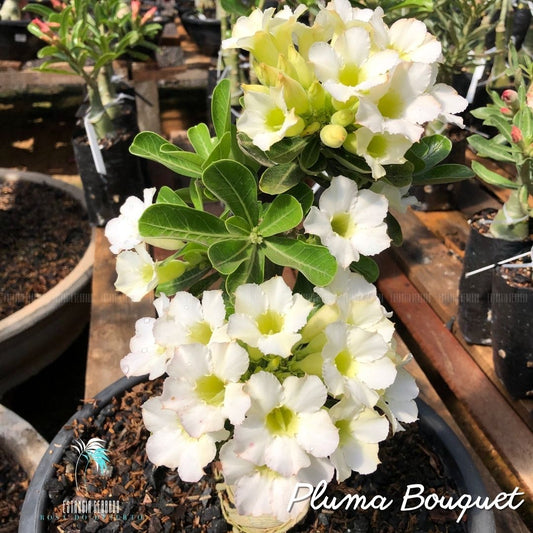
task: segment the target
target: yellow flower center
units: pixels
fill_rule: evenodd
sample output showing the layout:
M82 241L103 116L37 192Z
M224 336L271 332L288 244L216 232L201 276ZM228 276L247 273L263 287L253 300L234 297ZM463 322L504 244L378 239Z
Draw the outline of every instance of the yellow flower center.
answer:
M367 153L372 157L378 159L382 157L387 154L387 147L388 147L386 139L380 135L375 135L372 139L368 145L367 149Z
M217 406L221 406L224 400L225 386L224 382L214 375L210 375L206 376L203 376L196 381L196 392L199 398L210 405Z
M335 422L335 426L336 426L339 432L339 447L344 445L351 440L352 436L351 437L350 420L339 420Z
M389 92L380 99L378 104L378 108L381 114L385 117L393 119L400 117L403 111L404 105L401 96L397 93Z
M346 64L339 70L339 82L347 86L357 86L360 82L360 70L358 66L354 64Z
M275 334L281 332L283 328L284 322L283 316L279 313L272 310L268 310L257 318L257 325L259 330L261 334L266 335L270 335Z
M210 326L206 321L202 321L195 324L190 328L189 333L189 337L190 341L196 343L200 343L206 345L208 344L211 338L213 332Z
M331 227L333 231L339 235L344 238L350 238L354 234L355 230L355 225L349 212L339 212L334 215L331 219Z
M266 417L266 426L270 433L279 436L294 436L298 428L298 420L296 415L290 409L285 406L281 406L273 409Z
M267 113L266 118L266 125L270 130L275 131L279 130L282 127L285 120L285 115L281 108L277 108L272 109Z
M356 375L357 368L357 364L352 357L348 350L342 350L335 358L335 365L339 372L344 376L351 378Z

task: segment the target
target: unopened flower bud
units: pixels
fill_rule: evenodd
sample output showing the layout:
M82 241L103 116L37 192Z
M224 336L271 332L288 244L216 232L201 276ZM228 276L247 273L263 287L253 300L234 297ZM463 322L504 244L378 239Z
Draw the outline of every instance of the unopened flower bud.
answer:
M136 20L138 16L140 10L141 4L140 0L131 0L131 14L132 20Z
M342 126L334 124L330 124L323 127L320 133L320 137L322 142L327 146L333 148L338 148L342 146L347 136L346 129Z
M509 89L505 89L502 94L502 100L506 103L508 108L514 113L519 109L520 105L518 93L516 91Z
M320 129L320 124L318 121L314 121L316 122L313 122L307 126L305 128L300 135L305 136L312 135Z
M331 117L330 121L332 125L333 124L339 125L345 127L350 125L354 123L355 117L354 113L348 109L344 109L335 112Z
M512 115L512 111L507 107L502 107L501 106L500 111L503 115Z
M153 18L158 9L157 6L153 6L144 14L140 22L141 26Z
M522 141L523 137L522 132L517 126L513 125L511 129L511 136L512 140L514 143L518 143Z

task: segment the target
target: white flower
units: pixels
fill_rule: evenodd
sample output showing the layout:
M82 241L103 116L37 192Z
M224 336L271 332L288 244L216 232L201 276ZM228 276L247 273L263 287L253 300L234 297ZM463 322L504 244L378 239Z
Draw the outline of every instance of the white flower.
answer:
M331 454L338 446L338 432L331 420L327 411L322 408L327 396L327 391L320 379L315 376L298 377L289 375L281 385L273 374L262 371L251 376L246 385L245 391L251 396L252 404L243 423L234 428L235 454L259 466L264 465L286 477L297 475L301 469L311 466L311 457L324 458Z
M146 208L152 204L153 199L156 189L152 188L144 190L144 201L138 198L133 196L128 197L120 209L120 215L110 220L105 227L105 235L111 244L110 249L112 253L117 254L121 251L131 249L142 242L138 227L138 222Z
M154 397L146 401L142 406L143 420L146 427L151 433L146 444L147 455L151 462L158 466L162 465L172 468L177 468L180 478L187 482L198 482L204 474L204 468L216 457L216 442L227 440L229 432L224 430L214 433L203 434L200 438L192 438L180 424L178 416L176 412L162 407L160 397Z
M376 86L384 83L387 78L387 74L398 61L398 55L391 50L372 52L372 45L371 38L367 30L361 27L353 27L348 29L343 33L331 44L324 42L316 42L309 48L309 60L314 67L317 78L322 82L325 89L337 100L341 102L347 102L351 97L358 96Z
M366 95L361 96L356 117L357 122L371 131L377 133L385 133L404 136L414 142L419 140L424 131L421 125L438 117L442 110L441 105L437 99L427 92L433 81L433 66L421 63L402 63L395 67L386 83L374 88L371 92Z
M375 133L367 128L361 127L355 133L357 154L363 157L370 168L372 172L372 176L376 181L386 175L386 171L383 166L389 164L403 164L405 160L404 156L407 151L412 145L412 141L403 135L399 134L381 133Z
M289 110L283 96L283 89L276 87L268 88L267 92L245 89L244 100L244 111L237 121L238 130L243 132L251 138L254 144L262 150L269 150L271 146L285 137L299 134L304 128L303 120L296 114L294 109Z
M415 196L407 195L412 187L409 185L402 187L397 187L389 184L382 180L380 180L371 185L370 190L378 194L384 195L387 199L390 207L405 214L408 207L419 203Z
M154 326L154 335L157 342L163 345L177 347L185 344L198 343L206 345L212 342L227 342L229 338L226 333L225 308L221 290L213 290L203 292L202 301L185 291L178 292L172 299L166 313L157 320Z
M374 472L380 462L378 456L379 447L378 443L386 439L388 434L389 424L386 418L378 414L375 410L363 406L349 399L343 399L330 409L330 415L339 431L339 445L330 458L336 470L336 478L339 482L348 478L353 470L364 475Z
M327 341L322 351L323 359L323 377L329 392L336 397L348 395L367 407L373 407L379 399L378 390L388 387L393 383L396 376L396 367L388 356L389 346L380 334L371 332L340 322L336 322L327 326L325 330Z
M319 236L322 242L336 259L342 268L346 268L354 261L359 260L359 254L370 255L376 254L389 247L390 239L387 234L387 226L384 221L387 213L388 206L386 198L367 190L358 191L357 185L351 180L342 176L337 176L332 179L330 187L321 195L318 208L313 206L304 222L304 228L309 233Z
M279 520L284 522L297 516L307 508L307 501L295 502L289 513L287 509L298 483L308 483L316 486L321 480L330 481L333 475L333 468L328 460L310 457L311 465L299 471L298 476L284 476L265 466L259 466L238 456L235 452L235 441L231 440L223 445L220 451L220 457L225 482L230 486L234 496L236 507L240 514L253 516L268 515L276 516Z
M240 340L253 347L259 348L263 354L287 357L291 355L291 347L300 340L301 336L298 332L306 323L307 317L313 306L299 294L292 294L291 290L280 276L276 276L260 284L245 284L238 287L235 292L235 313L228 319L228 333L231 338Z
M377 405L382 409L390 421L393 433L403 429L400 422L409 423L416 421L418 416L418 410L415 399L418 396L419 390L412 375L402 366L411 359L408 357L397 370L397 374L394 382L383 393Z
M428 33L426 25L421 21L412 18L410 19L400 19L393 23L389 29L390 47L399 53L402 60L423 63L435 63L441 59L441 44L432 34Z
M429 90L429 94L438 101L441 107L441 110L438 118L447 123L451 123L460 127L464 126L462 117L454 115L455 113L459 113L465 110L468 104L467 100L458 94L454 88L445 84L440 83L435 85Z
M340 300L362 300L373 299L377 297L377 291L375 286L367 281L361 274L351 272L349 269L344 269L338 268L334 278L328 286L322 287L315 287L314 290L321 298L324 304L331 305L335 304Z
M116 264L117 278L115 282L115 287L118 291L127 295L132 301L137 302L154 289L158 283L158 278L155 263L142 244L135 247L135 251L128 250L120 252L116 259Z
M152 317L145 317L136 321L135 328L135 334L130 341L130 353L123 358L120 362L121 369L126 376L137 376L149 374L149 379L154 379L164 374L166 371L167 364L174 354L173 348L167 347L156 343L153 333L153 327L156 319ZM154 305L160 313L164 312L162 309L168 305L168 299L165 295L154 301Z
M246 350L236 343L214 343L208 346L197 344L185 345L177 349L176 354L166 369L170 377L165 382L162 397L162 406L176 411L185 430L193 437L198 438L205 433L222 430L227 419L233 424L241 423L250 404L250 399L243 391L243 383L238 383L241 376L248 369L249 359Z

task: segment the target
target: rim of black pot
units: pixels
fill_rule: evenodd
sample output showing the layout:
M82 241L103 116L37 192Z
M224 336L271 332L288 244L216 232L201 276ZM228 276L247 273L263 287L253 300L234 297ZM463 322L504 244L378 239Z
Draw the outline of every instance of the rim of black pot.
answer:
M436 412L418 397L416 401L419 412L419 423L426 435L443 456L444 461L452 476L458 483L463 494L469 494L474 498L479 496L482 501L489 496L479 472L474 463L470 454L452 429ZM468 510L467 529L469 533L488 533L496 531L494 515L491 510L473 508Z
M120 393L146 380L148 375L129 378L124 377L113 383L96 395L94 402L86 403L82 409L74 413L52 441L37 468L28 488L20 516L19 533L43 533L46 520L41 520L41 516L45 516L47 504L47 492L45 486L54 473L53 464L58 463L71 442L73 436L72 429L67 429L76 419L87 418L101 409ZM418 397L416 401L419 412L419 423L426 436L444 457L445 466L457 482L462 493L483 499L488 497L488 493L468 451L450 427L436 412ZM492 533L496 531L493 512L488 510L469 509L467 527L468 533Z

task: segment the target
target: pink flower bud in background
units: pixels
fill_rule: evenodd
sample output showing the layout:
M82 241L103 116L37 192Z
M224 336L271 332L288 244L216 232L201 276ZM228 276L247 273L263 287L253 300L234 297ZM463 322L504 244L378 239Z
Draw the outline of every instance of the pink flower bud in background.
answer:
M157 6L153 6L144 14L141 20L140 25L142 25L146 23L148 21L153 18L157 10Z
M140 0L131 0L131 12L132 20L136 20L138 16L140 9L141 4Z
M510 110L515 113L519 110L520 106L519 97L517 92L511 89L505 89L501 95L503 100L507 105Z
M501 107L500 110L501 113L505 115L512 115L512 111L507 107Z
M513 125L511 129L511 137L514 143L518 143L523 140L523 136L521 131L517 126Z
M528 107L532 109L533 109L533 83L528 89L526 95L526 102Z

